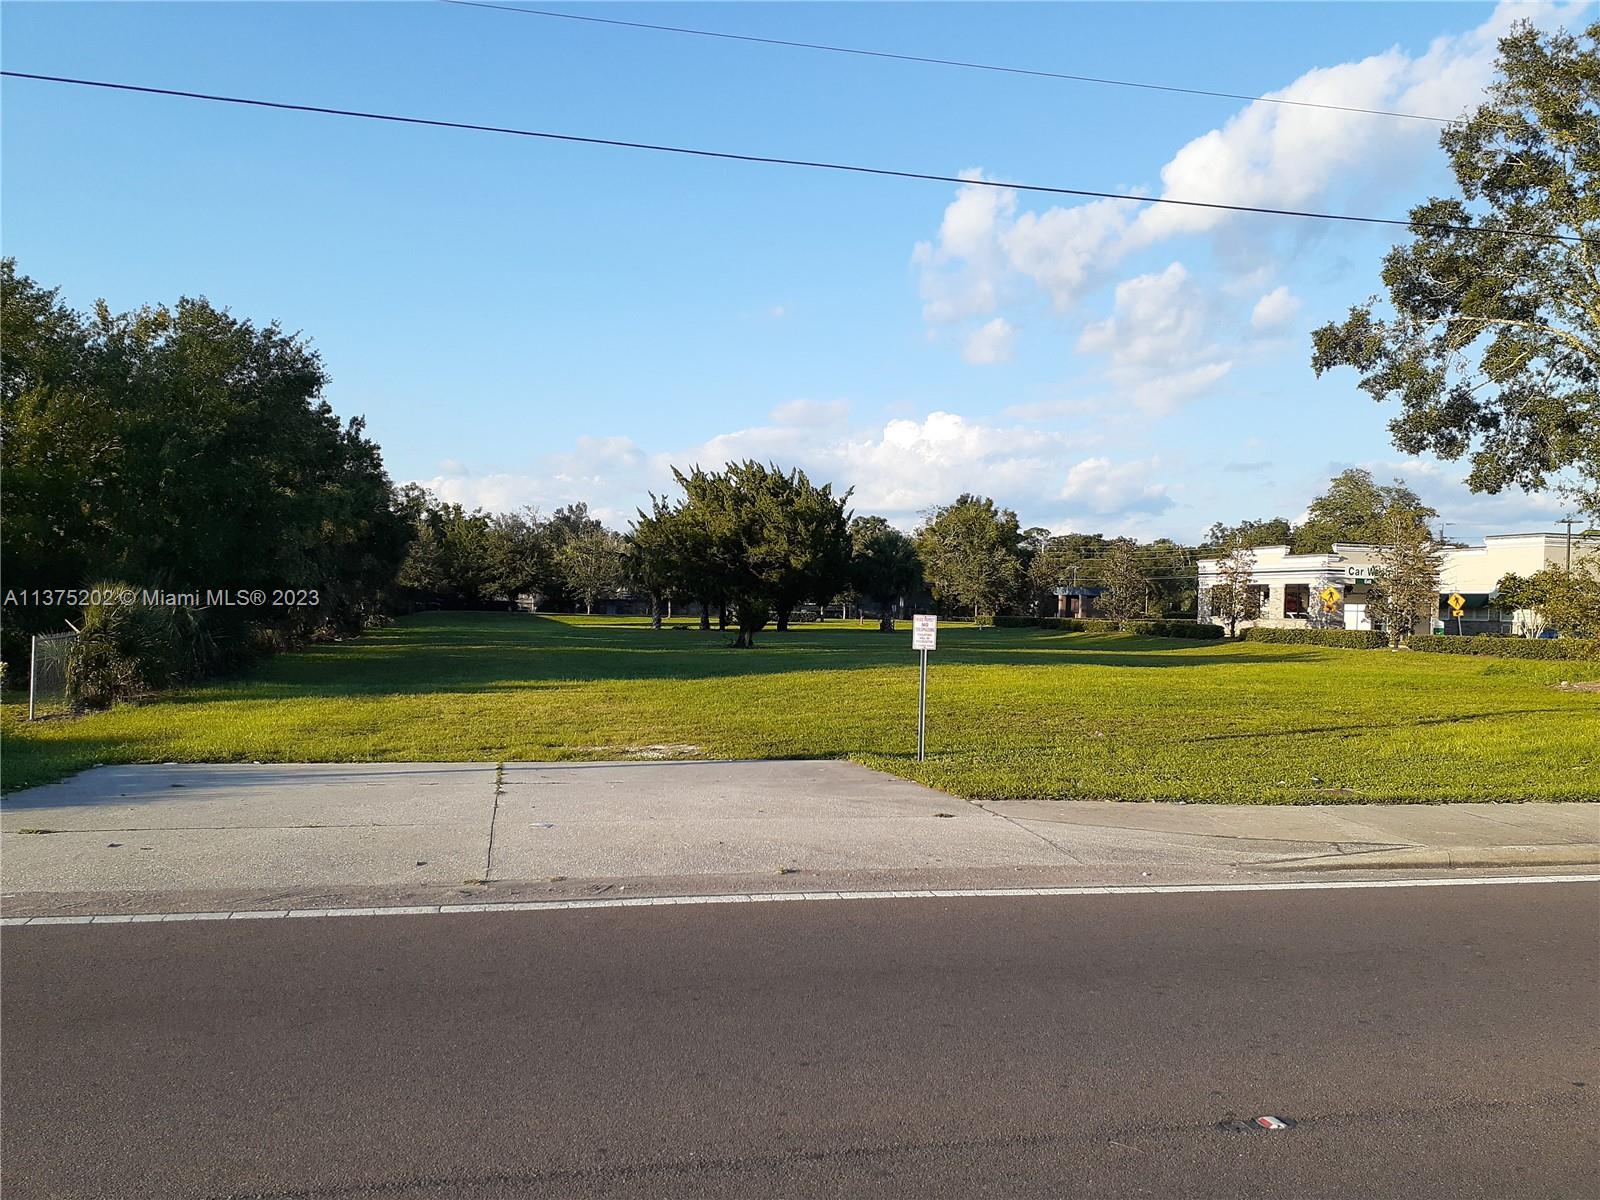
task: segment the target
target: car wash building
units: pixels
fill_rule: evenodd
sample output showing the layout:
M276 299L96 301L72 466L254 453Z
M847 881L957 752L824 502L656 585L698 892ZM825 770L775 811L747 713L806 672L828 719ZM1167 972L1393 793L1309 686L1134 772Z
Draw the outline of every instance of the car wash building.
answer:
M1382 546L1336 542L1328 554L1294 554L1284 545L1256 547L1251 579L1261 601L1259 619L1239 622L1241 626L1373 629L1368 605L1376 568L1381 564ZM1554 533L1488 535L1482 545L1446 548L1443 552L1438 608L1431 623L1434 632L1465 635L1486 634L1524 635L1532 629L1529 613L1501 608L1496 602L1496 585L1505 574L1530 575L1551 565L1560 566L1600 552L1600 540ZM1220 559L1203 559L1198 562L1199 620L1224 623L1210 612L1211 590L1222 583ZM1459 619L1446 601L1457 593L1464 599Z

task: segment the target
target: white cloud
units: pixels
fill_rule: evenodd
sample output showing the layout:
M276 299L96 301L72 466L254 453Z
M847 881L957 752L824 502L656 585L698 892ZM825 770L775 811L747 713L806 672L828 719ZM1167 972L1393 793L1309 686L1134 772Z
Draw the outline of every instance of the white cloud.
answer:
M648 452L627 438L581 438L570 451L540 459L525 471L477 475L464 471L419 481L439 496L468 506L506 512L531 504L546 511L581 499L613 527L625 528L650 492L672 491L670 467L720 467L725 461L749 458L803 468L814 480L855 489L851 503L856 512L883 514L906 529L915 525L922 511L969 491L987 495L1019 512L1027 524L1116 528L1120 519L1136 520L1169 507L1166 486L1152 481L1156 460L1117 463L1107 458L1083 458L1098 435L1078 435L1016 423L992 424L951 412L937 410L919 418L890 419L880 426L851 429L835 424L763 424L718 435L699 444L662 452Z
M1179 370L1172 370L1149 367L1113 367L1107 375L1115 385L1122 390L1133 407L1148 414L1168 414L1183 404L1204 394L1230 372L1233 364L1228 361L1210 362Z
M1228 233L1214 244L1217 278L1207 284L1213 293L1264 287L1285 232L1308 233L1303 223L1209 209L1103 200L1018 212L1018 194L967 183L946 208L936 240L915 247L925 320L934 325L984 318L1008 319L1005 307L1040 294L1064 315L1107 282L1125 256L1175 236ZM1432 122L1252 101L1218 127L1178 148L1160 169L1160 197L1279 208L1362 211L1400 210L1433 154L1439 127ZM1309 70L1270 96L1277 99L1453 117L1478 101L1492 78L1498 38L1519 18L1546 28L1571 23L1582 5L1502 3L1481 25L1464 33L1437 38L1419 55L1394 47L1358 60ZM1293 298L1284 290L1281 298L1259 302L1252 322L1260 329L1291 318ZM1146 401L1152 392L1143 378L1132 381ZM1089 345L1110 331L1102 321ZM1183 389L1170 383L1158 391L1171 394Z
M1106 354L1109 362L1106 378L1133 406L1150 413L1166 412L1218 382L1233 366L1208 336L1213 320L1210 298L1196 286L1183 264L1174 262L1162 271L1125 280L1115 288L1113 315L1084 327L1077 344L1079 352Z
M1041 214L1025 212L999 235L1009 267L1026 276L1049 295L1057 311L1068 311L1089 287L1100 282L1118 257L1116 243L1129 223L1129 206L1125 201L1101 200L1069 208L1052 208Z
M1168 493L1168 486L1152 480L1162 466L1156 458L1116 463L1106 457L1093 457L1078 462L1069 470L1059 498L1070 505L1073 511L1098 515L1125 514L1136 512L1159 513L1171 507L1173 502Z
M1363 209L1405 193L1404 183L1416 177L1421 155L1434 149L1440 128L1436 123L1273 103L1251 103L1218 128L1186 143L1161 170L1162 197L1280 208L1327 208L1355 199ZM1501 3L1483 24L1462 34L1439 37L1415 58L1396 46L1363 59L1310 70L1269 96L1278 99L1453 118L1480 102L1493 76L1498 41L1515 20L1526 19L1547 28L1562 24L1576 9L1546 4ZM1129 233L1133 244L1148 244L1176 234L1204 232L1241 219L1241 213L1155 204L1142 211Z
M546 511L579 501L588 502L594 514L617 528L626 527L651 490L662 490L671 479L667 461L660 456L650 456L627 437L586 437L579 437L570 451L544 457L532 471L476 474L452 458L441 464L440 475L415 481L446 501L494 512L509 512L532 506Z
M1012 359L1017 329L1003 318L996 317L974 331L966 341L963 356L967 362L982 365L1004 363Z
M1182 264L1176 261L1159 273L1142 275L1120 283L1115 290L1113 316L1085 327L1077 343L1080 351L1108 354L1115 365L1144 365L1171 362L1174 358L1188 356L1200 349L1205 331L1205 301Z
M1069 453L1080 443L1067 435L1018 426L1000 427L973 421L959 414L939 411L918 420L898 419L887 422L881 430L864 432L812 449L811 458L826 477L855 484L855 502L861 510L906 518L932 505L947 502L963 491L982 492L1009 506L1022 507L1048 497Z
M1069 311L1082 293L1103 281L1117 257L1114 247L1132 215L1116 200L1017 215L1017 193L976 183L963 185L945 211L937 241L916 243L912 262L919 268L924 320L936 325L992 314L1024 278L1049 295L1058 311ZM961 173L974 180L986 178L979 170Z
M1279 326L1290 320L1300 308L1300 301L1291 292L1287 285L1282 285L1262 296L1255 305L1251 315L1251 326L1257 329L1267 329Z
M768 418L779 425L828 425L844 420L849 414L849 404L843 400L821 401L798 399L779 405L771 410Z
M971 183L960 187L944 214L936 243L920 242L913 249L913 262L919 267L924 319L934 325L989 314L998 304L998 286L1006 271L998 239L1001 223L1009 223L1016 206L1015 192ZM983 179L979 170L962 171L962 178Z
M1436 531L1442 521L1450 523L1445 532L1451 538L1476 539L1487 533L1515 533L1549 531L1561 528L1553 522L1568 513L1562 498L1554 491L1527 493L1513 487L1497 495L1472 493L1463 482L1469 468L1465 462L1445 462L1429 457L1399 457L1356 464L1370 470L1381 485L1399 477L1441 515L1431 523ZM1339 464L1327 472L1331 476L1348 464Z

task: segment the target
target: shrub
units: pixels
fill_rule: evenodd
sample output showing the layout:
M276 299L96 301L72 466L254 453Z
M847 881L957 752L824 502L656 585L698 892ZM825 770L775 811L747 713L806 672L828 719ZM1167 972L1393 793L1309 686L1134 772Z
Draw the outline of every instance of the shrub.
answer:
M1152 620L1130 621L1125 627L1114 621L1105 619L1014 616L1000 616L995 618L996 627L1036 627L1053 630L1076 632L1110 633L1124 631L1146 636L1193 639L1210 639L1223 637L1221 626L1184 620Z
M136 589L117 583L101 583L89 590L108 596L103 602L86 605L78 634L67 661L67 697L75 708L99 708L197 677L212 664L216 651L201 614L193 609L143 603ZM126 601L110 598L121 595L131 596Z
M1409 639L1409 647L1420 652L1472 655L1482 655L1510 658L1556 660L1600 660L1600 639L1561 638L1557 639L1535 639L1481 635L1465 637L1457 636L1415 635Z
M1130 632L1147 636L1186 639L1220 639L1225 632L1220 625L1182 620L1152 620L1135 622L1127 626Z
M1384 635L1376 631L1335 629L1256 627L1241 631L1238 639L1279 644L1307 644L1356 649L1378 648L1387 645Z

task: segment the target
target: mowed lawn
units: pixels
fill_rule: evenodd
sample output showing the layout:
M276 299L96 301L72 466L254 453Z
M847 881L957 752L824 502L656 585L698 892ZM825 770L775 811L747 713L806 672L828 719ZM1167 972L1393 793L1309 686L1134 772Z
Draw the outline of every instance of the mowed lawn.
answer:
M1600 799L1600 693L1560 689L1560 681L1600 679L1600 663L1544 662L946 626L930 664L928 762L914 762L917 670L907 625L891 636L845 621L766 633L752 652L729 649L732 634L702 633L682 619L657 632L640 620L539 617L522 614L431 614L361 638L277 658L249 677L80 718L27 723L16 703L4 709L3 781L8 790L51 780L97 763L844 757L969 797L1047 797L1272 802Z

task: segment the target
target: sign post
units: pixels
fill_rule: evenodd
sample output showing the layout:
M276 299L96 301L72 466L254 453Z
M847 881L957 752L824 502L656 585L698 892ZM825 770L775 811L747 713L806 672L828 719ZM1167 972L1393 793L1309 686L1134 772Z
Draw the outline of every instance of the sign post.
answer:
M1448 598L1448 603L1452 611L1452 615L1456 618L1458 626L1458 636L1462 636L1462 617L1466 599L1458 592L1454 592Z
M917 761L925 761L926 696L928 651L936 649L937 629L937 615L918 614L913 616L912 647L919 652L920 664L917 729Z

